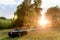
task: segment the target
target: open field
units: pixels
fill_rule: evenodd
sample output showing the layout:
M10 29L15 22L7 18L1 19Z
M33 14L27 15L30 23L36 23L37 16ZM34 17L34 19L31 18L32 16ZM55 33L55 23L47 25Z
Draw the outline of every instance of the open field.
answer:
M7 34L10 30L11 32L10 28L9 30L0 30L0 40L60 40L60 32L54 31L42 31L38 30L34 31L30 31L29 30L28 35L16 38L9 38Z

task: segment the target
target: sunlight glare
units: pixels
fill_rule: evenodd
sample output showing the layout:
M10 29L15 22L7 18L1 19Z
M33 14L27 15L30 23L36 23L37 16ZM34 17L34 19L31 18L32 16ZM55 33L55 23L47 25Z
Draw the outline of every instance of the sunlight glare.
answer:
M44 9L41 13L41 17L39 21L39 23L42 28L46 28L49 23L49 20L47 19L46 18Z
M48 20L44 17L46 16L42 16L39 23L43 26L47 25L48 24Z

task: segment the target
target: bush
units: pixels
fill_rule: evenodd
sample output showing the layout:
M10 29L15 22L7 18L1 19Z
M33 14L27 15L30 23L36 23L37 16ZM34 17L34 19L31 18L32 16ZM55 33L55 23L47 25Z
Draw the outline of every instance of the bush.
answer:
M3 20L0 19L0 30L4 29L8 29L13 28L13 25L12 20L7 20L9 19Z

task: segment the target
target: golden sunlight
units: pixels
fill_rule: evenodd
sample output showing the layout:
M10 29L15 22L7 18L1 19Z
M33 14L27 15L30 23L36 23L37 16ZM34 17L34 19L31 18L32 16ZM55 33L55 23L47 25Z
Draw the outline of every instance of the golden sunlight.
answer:
M48 22L43 16L40 21L41 26L42 25L46 25Z
M49 22L45 17L46 16L41 16L41 18L39 22L40 25L43 26L47 25Z
M46 28L48 24L50 24L49 20L47 19L46 18L44 11L42 11L41 15L42 15L40 20L39 18L39 23L42 28Z

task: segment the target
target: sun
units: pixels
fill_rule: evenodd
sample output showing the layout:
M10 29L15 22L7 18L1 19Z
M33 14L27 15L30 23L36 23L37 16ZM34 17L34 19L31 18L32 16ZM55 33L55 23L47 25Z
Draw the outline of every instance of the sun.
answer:
M41 27L42 28L47 28L47 26L49 23L49 21L44 17L46 16L42 16L40 20L39 19L39 23Z
M42 27L40 28L46 28L47 26L47 24L48 26L50 22L46 17L44 11L42 11L41 15L42 13L41 17L38 22L40 23L38 24Z
M39 23L44 26L45 25L49 24L48 23L48 21L44 18L42 18Z

